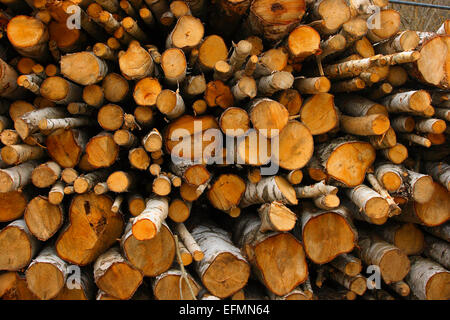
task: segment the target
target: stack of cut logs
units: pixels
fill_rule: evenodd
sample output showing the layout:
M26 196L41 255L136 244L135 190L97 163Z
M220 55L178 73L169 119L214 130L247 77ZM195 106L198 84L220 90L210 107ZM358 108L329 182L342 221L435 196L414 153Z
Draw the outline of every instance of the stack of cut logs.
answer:
M450 144L450 19L432 33L400 29L400 13L388 8L388 0L0 0L1 31L0 36L0 296L4 299L101 299L234 299L321 300L340 299L450 299Z

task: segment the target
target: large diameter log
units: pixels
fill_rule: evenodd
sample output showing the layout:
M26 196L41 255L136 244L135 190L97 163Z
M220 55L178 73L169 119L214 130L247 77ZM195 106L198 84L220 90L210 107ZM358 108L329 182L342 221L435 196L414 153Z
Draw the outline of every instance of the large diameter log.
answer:
M327 174L332 178L348 187L354 187L360 184L364 179L366 172L375 160L375 149L368 143L355 140L351 136L346 136L318 145L316 148L317 155L321 164L325 169Z
M206 289L214 295L220 298L225 298L230 296L243 288L246 284L250 275L250 266L238 248L234 246L227 232L217 227L204 225L197 225L192 231L192 235L204 253L204 258L200 261L196 262L195 266L197 273Z
M86 265L92 262L118 239L122 233L124 225L123 219L121 213L112 213L111 208L113 203L112 199L105 195L96 195L93 192L74 196L69 211L69 218L70 222L59 235L56 241L55 246L59 256L65 260L78 265Z
M375 227L376 232L386 241L392 244L400 249L408 255L416 255L421 253L424 247L424 236L422 232L415 224L411 223L401 223L394 221L389 221L381 226Z
M142 241L138 240L133 236L132 229L132 223L129 221L121 239L121 246L125 256L131 264L140 270L145 276L154 277L168 270L172 264L175 256L175 243L173 235L166 223L163 223L161 228L157 235L151 239Z
M300 110L300 119L302 123L306 125L313 135L323 134L335 128L338 123L338 115L334 103L334 99L333 95L326 93L318 93L309 98L305 100Z
M45 60L48 55L48 48L47 41L49 40L49 36L47 28L41 21L33 17L22 15L18 15L10 20L7 26L7 35L10 42L16 50L18 52L23 56L24 56L39 60Z
M30 231L38 240L45 241L49 239L59 230L63 223L64 219L64 211L60 205L54 205L49 202L47 197L37 196L30 201L27 206L24 215L25 221Z
M19 191L0 192L0 206L2 209L0 212L0 222L6 222L15 220L21 217L27 205L28 200L28 196L26 191L22 190Z
M122 73L127 79L132 80L139 80L152 75L154 70L154 64L152 59L149 53L145 49L140 46L139 42L133 40L129 45L127 51L119 54L119 66Z
M363 233L360 228L360 238L358 244L360 248L360 258L368 265L377 265L380 269L381 276L385 283L388 284L400 281L407 275L410 270L410 262L407 256L403 251L374 235L368 234L365 230Z
M443 268L443 267L429 259L425 259L419 256L414 256L410 258L411 262L411 270L405 280L409 285L412 291L412 293L420 299L427 300L446 300L450 299L450 292L448 284L450 280L450 275L449 271Z
M352 222L348 209L342 206L331 210L326 210L318 209L310 205L305 205L302 211L301 234L298 235L301 237L307 256L316 264L323 264L329 262L341 254L352 251L358 240L358 234Z
M80 162L81 156L85 149L88 136L86 132L76 129L57 129L47 137L46 142L47 151L51 158L63 168L73 168Z
M42 300L48 300L54 298L64 287L69 272L68 267L69 267L68 263L61 259L57 254L53 246L46 246L32 262L27 269L26 274L27 283L29 288L36 296Z
M112 296L122 300L130 299L143 281L143 276L141 272L130 264L122 255L118 247L113 247L98 257L93 267L94 271L94 279L97 286L103 291Z
M200 286L190 274L187 274L188 277L182 278L182 272L176 269L171 269L159 275L154 279L152 281L152 286L154 295L157 300L194 300L200 291ZM194 296L192 296L191 292L188 285L193 289ZM189 285L187 282L189 280Z
M450 219L450 202L449 191L438 183L433 182L434 188L431 199L425 203L421 203L414 201L409 201L402 210L402 214L401 214L395 218L402 221L411 222L432 227L441 225Z
M190 15L186 15L179 18L173 30L168 36L166 40L166 48L170 48L173 47L181 49L185 51L189 51L193 48L199 45L203 37L204 33L204 27L200 19Z
M208 199L213 206L214 207L229 214L230 216L235 217L239 216L240 212L239 205L245 191L246 187L244 180L238 176L233 174L223 174L218 177L210 186L209 190L207 191L207 195Z
M119 147L114 141L112 134L106 132L102 132L97 135L91 138L86 145L86 149L87 159L89 163L93 166L97 168L109 167L117 160L119 149Z
M291 234L279 232L260 233L261 221L256 215L247 215L240 218L234 229L233 239L249 261L256 276L270 291L277 295L281 296L291 292L295 287L307 280L308 272L305 255L301 242ZM284 262L278 265L279 260Z
M407 68L407 70L410 76L424 83L444 88L448 88L449 84L448 79L448 67L446 67L448 58L449 51L444 36L437 36L436 34L428 32L418 32L420 40L418 47L416 48L420 53L420 58L416 61L412 63L403 65Z
M40 243L30 232L24 220L17 220L12 222L0 231L0 270L16 271L21 270L27 267L40 248Z
M61 73L67 78L78 84L85 86L94 84L100 82L108 74L108 67L105 61L97 57L91 52L83 51L85 52L79 52L72 54L68 54L62 57L60 62L61 68Z

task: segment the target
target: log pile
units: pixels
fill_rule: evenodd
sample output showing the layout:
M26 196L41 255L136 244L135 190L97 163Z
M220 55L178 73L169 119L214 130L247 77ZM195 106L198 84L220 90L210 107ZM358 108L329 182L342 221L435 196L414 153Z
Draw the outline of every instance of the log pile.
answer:
M7 300L134 299L273 299L277 300L348 299L450 299L450 148L450 33L448 19L437 31L400 30L400 14L388 7L388 0L218 0L210 2L199 0L0 0L2 19L0 41L0 297ZM373 4L381 8L380 14L371 12Z

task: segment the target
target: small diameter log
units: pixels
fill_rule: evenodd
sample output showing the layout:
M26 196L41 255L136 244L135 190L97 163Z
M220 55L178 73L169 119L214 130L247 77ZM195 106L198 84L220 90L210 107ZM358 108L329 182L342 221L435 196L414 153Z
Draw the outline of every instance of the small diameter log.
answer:
M236 217L240 215L240 209L238 206L242 198L246 188L244 180L238 176L233 174L222 174L211 184L207 194L208 199L212 205L214 207L229 214L232 217Z
M115 104L107 104L100 108L97 115L97 121L104 130L113 131L120 129L122 127L124 119L124 113L123 109L119 106Z
M300 241L290 234L279 232L260 233L261 222L256 215L246 215L239 219L233 235L234 243L236 243L247 258L252 266L256 277L261 282L273 293L281 296L287 294L300 284L306 280L308 271L305 254ZM281 259L287 262L278 268L273 268L270 266ZM267 250L270 250L271 254L269 256Z
M145 210L138 216L133 219L132 226L132 231L133 235L136 239L141 241L145 240L149 240L155 237L159 232L164 221L168 215L168 199L164 197L153 197L147 201Z
M64 183L60 181L59 181L55 183L50 190L48 196L48 200L51 204L55 205L59 205L62 201L64 197Z
M400 282L394 282L390 284L389 285L390 288L398 294L403 297L405 297L409 296L410 292L410 288L408 284L407 283L403 281L398 281Z
M419 132L438 134L445 132L446 127L446 123L444 120L438 119L422 119L415 122L415 129Z
M377 192L388 202L389 206L389 217L397 215L401 213L401 211L400 207L396 204L394 200L390 195L387 190L383 188L374 174L370 173L367 174L367 179L370 183L375 191Z
M36 167L39 165L39 161L32 160L16 166L5 169L0 169L0 192L9 192L21 189L31 182L31 176L34 169Z
M113 247L98 257L93 267L94 273L94 280L99 289L112 296L122 300L130 299L143 281L143 274L121 255L119 247Z
M113 103L117 103L122 101L127 98L130 91L129 83L125 78L120 75L116 73L109 73L103 80L102 84L102 88L104 93L104 97L109 101Z
M386 241L392 244L402 250L405 254L410 255L417 255L422 253L425 244L424 240L424 236L422 232L415 224L411 223L403 223L390 220L382 226L376 226L374 230Z
M450 275L449 271L443 268L443 267L429 259L425 259L419 256L414 256L410 258L411 262L411 270L405 280L411 288L412 293L420 299L425 300L448 300L450 297L449 287L445 284L449 282Z
M97 85L90 85L83 88L83 90L82 97L84 102L88 104L88 105L96 108L100 108L104 103L104 93L103 88Z
M4 300L38 300L38 298L29 290L27 285L25 276L17 272L11 272L13 271L0 274L0 297Z
M40 90L41 95L45 98L58 104L67 104L71 102L81 101L82 92L82 88L77 85L61 77L55 76L46 78L42 83Z
M296 197L299 198L316 198L321 196L330 194L334 195L338 192L338 188L334 186L331 186L327 185L322 181L315 184L309 186L305 186L295 187Z
M313 78L303 78L295 79L293 86L296 89L301 93L304 94L314 94L325 93L329 91L331 86L330 81L325 77L315 77Z
M375 13L368 18L370 25L371 23L372 28L369 28L367 34L367 38L373 43L388 39L395 35L399 30L401 24L399 12L392 9L386 9L379 12ZM380 28L376 28L375 21L379 21L380 25Z
M162 136L156 128L154 128L145 136L144 136L142 140L142 144L147 152L154 152L160 150L161 150L163 142L161 141L163 140Z
M350 276L338 270L331 267L325 267L327 271L327 276L332 280L336 282L344 287L360 296L363 295L367 288L366 281L368 280L360 274L354 276Z
M238 137L242 136L246 134L250 128L250 119L248 113L244 109L237 107L231 107L224 110L221 115L218 122L221 129L224 134L230 137Z
M199 74L201 75L187 76L186 78L183 85L183 93L189 97L193 97L204 93L206 89L206 83L205 78L203 74Z
M188 272L186 278L182 278L182 272L176 269L171 269L159 275L154 279L152 281L153 292L156 300L194 300L200 291L200 286ZM190 289L191 287L195 296L192 296ZM189 285L190 286L185 282L189 281Z
M95 261L97 257L110 247L122 233L124 225L121 213L113 213L110 209L113 202L107 195L96 195L92 192L90 193L76 195L73 197L69 212L69 216L70 224L65 227L56 240L55 246L59 256L66 261L82 266L89 264Z
M185 110L185 105L182 96L177 92L179 91L174 92L174 91L167 89L163 89L159 94L156 100L156 105L159 111L165 115L169 119L174 119L184 114Z
M192 235L187 229L183 223L177 223L175 228L177 228L175 230L177 234L180 238L186 248L191 254L195 262L196 261L200 261L204 258L204 254L202 250L195 240Z
M13 145L18 144L22 141L17 131L10 129L4 129L0 134L0 142L7 146L9 145Z
M15 220L21 217L27 205L29 198L28 192L21 190L19 191L0 192L0 205L2 209L0 212L0 222L6 222Z
M63 288L66 282L66 280L69 274L69 267L68 263L61 259L53 246L46 246L32 262L26 271L26 276L27 284L31 292L37 296L40 300L49 300L57 296L57 295Z
M301 183L303 179L303 172L299 169L294 169L296 170L292 170L285 176L288 181L293 185L297 185ZM250 180L250 176L248 176L249 181Z
M320 41L320 48L321 52L318 58L322 60L329 56L335 53L340 52L346 48L347 44L347 42L344 36L340 34L330 36L328 39ZM362 40L358 40L354 45L355 48L357 42ZM366 57L368 56L363 56Z
M33 17L22 15L18 15L10 20L7 26L6 31L8 39L15 49L18 52L23 56L39 60L46 60L49 54L48 47L49 34L46 26L39 20Z
M278 201L273 202L264 204L258 209L258 213L261 220L260 232L275 231L285 232L289 231L293 229L297 220L297 216L288 208Z
M447 163L443 162L428 162L426 163L425 164L425 169L428 174L436 181L440 183L445 187L446 187L449 192L450 190L450 167Z
M378 193L364 184L358 186L351 189L347 189L346 193L350 200L355 203L362 212L371 220L383 219L389 216L390 208L388 201Z
M108 67L105 61L101 59L96 56L91 52L83 51L85 52L80 52L66 55L62 57L60 62L61 70L62 75L78 84L85 86L90 85L97 83L103 79L107 75L108 71Z
M129 211L134 217L139 215L145 208L145 199L139 194L129 194L127 198L128 205L128 209ZM106 183L103 183L106 188L107 191L107 187Z
M161 58L161 67L164 73L166 83L174 87L182 83L186 75L187 63L185 55L181 49L175 48L170 48L163 52Z
M63 168L72 168L81 162L81 155L85 149L88 137L87 132L76 129L57 129L48 136L47 135L46 144L48 155Z
M45 188L50 186L54 184L56 180L60 178L61 174L61 168L56 162L50 161L40 165L34 169L31 178L33 185L39 188Z
M226 61L220 60L215 63L214 68L213 79L216 80L220 80L224 82L226 82L232 75L232 67Z
M181 199L175 198L170 202L168 214L169 218L173 221L179 223L185 222L189 217L190 216L192 204Z
M224 41L221 36L215 35L210 35L204 39L199 48L198 64L201 70L205 72L213 70L215 65L218 61L227 60L228 53L228 49Z
M397 142L397 136L394 130L393 130L391 126L383 135L377 136L370 136L369 135L368 140L373 147L378 150L380 150L390 148L396 146Z
M240 70L246 61L247 57L251 54L252 47L252 43L246 40L240 40L234 47L234 49L230 57L229 62L230 65L232 69L232 71L235 71Z
M22 75L17 78L17 83L18 85L27 89L34 93L36 95L40 95L40 86L43 80L43 79L38 76L34 74L31 74L27 75Z
M74 188L74 191L79 194L87 193L88 192L94 188L94 187L98 182L105 181L106 177L108 176L108 172L105 170L98 170L90 173L84 174L81 175L76 178L73 184Z
M154 70L154 64L152 59L148 51L141 47L138 41L131 41L126 52L122 51L118 54L119 59L119 63L120 69L125 78L129 80L139 80L152 75Z
M162 88L158 80L154 78L147 77L140 80L136 85L133 93L133 97L137 105L142 106L152 106L156 104L157 97L162 90Z
M330 91L335 93L359 91L365 88L366 84L361 73L361 77L357 77L349 80L345 80L333 83L331 87Z
M391 119L391 127L397 132L399 132L408 133L413 131L415 127L415 122L413 117L409 116L400 116L393 119Z
M272 137L277 136L281 130L285 127L288 121L289 114L286 108L281 104L271 99L267 98L263 98L261 99L257 99L252 101L249 108L249 112L250 119L255 129L262 135L269 138Z
M448 270L450 267L450 251L448 243L430 235L425 235L425 240L424 255L432 259L444 267Z
M380 269L381 276L386 284L403 280L410 270L410 261L404 252L398 248L388 243L373 235L370 235L360 229L359 232L360 238L358 242L360 249L360 257L366 265L377 265Z
M338 123L338 115L335 108L333 95L326 93L319 93L305 100L300 110L300 118L301 122L307 126L313 135L323 134L335 128Z
M351 254L345 253L338 256L329 263L335 268L340 271L344 274L348 276L353 277L357 276L362 270L362 264L361 260Z
M195 263L195 268L197 273L206 289L214 295L220 298L226 298L243 288L246 284L250 275L250 266L238 248L234 246L228 233L218 227L203 225L197 225L192 231L192 236L198 244L205 255L202 260Z
M153 180L152 185L152 192L159 196L166 196L171 192L172 184L170 177L165 173L161 173Z
M146 43L150 40L149 39L145 32L141 29L135 20L131 17L125 17L121 22L122 25L126 32L136 39L140 41L141 42Z
M387 107L388 112L392 113L399 112L407 112L418 113L422 112L429 106L431 102L431 97L426 91L420 90L418 91L410 91L399 93L386 97L381 100L381 103Z
M318 197L313 199L313 201L316 207L322 209L326 210L330 210L339 206L340 202L340 200L338 196L332 194L328 194L326 195L322 195Z
M75 115L84 115L89 116L93 114L95 109L90 106L86 103L80 102L72 102L67 105L67 110L70 114Z
M136 169L141 170L147 170L147 169L150 165L150 158L144 148L140 147L139 148L135 148L130 150L128 154L128 158L131 166Z
M109 190L106 182L98 182L94 187L94 193L97 195L99 195L107 193Z
M326 77L330 79L341 79L357 77L363 72L373 65L374 65L377 60L382 56L378 55L367 58L355 60L351 60L331 65L326 66L323 70Z
M290 116L296 115L298 114L301 107L303 101L301 96L297 90L295 89L287 89L282 91L277 94L277 101L284 105L288 111Z
M387 55L399 52L414 50L418 46L420 39L415 31L406 30L399 33L396 36L389 39L378 44L374 47L377 53Z
M258 93L264 96L272 96L275 92L287 89L293 85L294 79L293 75L291 73L284 71L280 71L272 74L268 76L261 77L258 82Z
M306 253L311 260L317 264L323 264L335 259L338 255L352 251L358 240L358 235L356 230L352 223L350 214L346 208L342 206L331 210L324 210L316 208L308 203L303 207L302 212L301 227L297 232L298 237L302 240Z
M40 243L30 232L24 220L16 220L10 223L0 231L0 246L2 249L0 253L0 270L15 271L22 270L27 267L40 248Z
M262 204L268 202L276 201L280 201L285 204L297 205L298 201L296 198L295 191L291 184L281 176L272 176L261 179L258 183L255 184L248 182L242 199L240 203L240 207L244 208L254 204Z
M113 137L110 133L102 132L97 135L91 138L87 144L86 149L87 159L90 164L96 168L109 167L117 160L119 149L118 145L114 141Z
M121 247L124 254L130 263L141 271L144 276L154 277L166 271L170 268L175 257L175 243L173 235L166 223L163 223L160 231L153 239L141 241L135 238L132 233L132 223L130 220L121 239Z
M179 18L175 26L172 31L168 36L166 40L166 48L171 48L173 47L181 49L186 52L190 52L193 48L198 46L203 38L204 32L204 27L200 19L190 15L186 15Z
M309 26L301 25L294 29L289 35L287 39L287 48L291 56L295 62L300 62L309 56L318 54L321 52L320 45L320 36L318 32L313 28Z
M319 162L326 171L329 176L348 187L354 187L363 182L366 172L375 160L375 149L368 143L355 140L349 136L338 138L329 142L317 145L315 149Z
M355 117L359 117L371 115L376 114L382 114L386 116L388 115L388 113L385 106L382 105L358 95L352 94L346 94L344 95L340 95L335 97L335 102L339 109L344 113L351 116Z
M37 160L43 158L45 155L45 151L39 146L31 146L23 144L16 145L6 146L1 149L1 157L4 162L9 165L16 165L32 160Z
M111 174L108 177L106 181L109 190L118 193L127 192L131 190L135 184L136 178L132 173L121 171L116 171Z
M23 140L33 133L37 132L39 128L38 126L40 121L43 119L52 118L52 119L59 118L64 118L65 112L63 108L49 107L40 109L28 112L17 118L14 122L14 128Z
M340 130L350 134L366 136L373 135L380 135L385 133L389 129L390 125L389 119L387 116L380 114L365 115L367 116L353 117L344 115L340 115L339 119L340 121Z
M99 42L94 45L92 49L94 54L98 57L105 60L109 60L113 61L117 59L117 56L115 51L114 51L106 44Z
M113 135L114 142L118 145L122 147L129 148L137 145L138 143L138 138L133 134L129 131L124 129L121 129L114 132L114 137Z
M402 210L402 214L396 217L398 220L420 224L431 227L438 226L448 221L450 217L449 213L450 203L449 193L447 189L440 185L439 183L433 182L433 187L423 192L427 195L432 195L429 201L422 203L414 201L409 201Z

